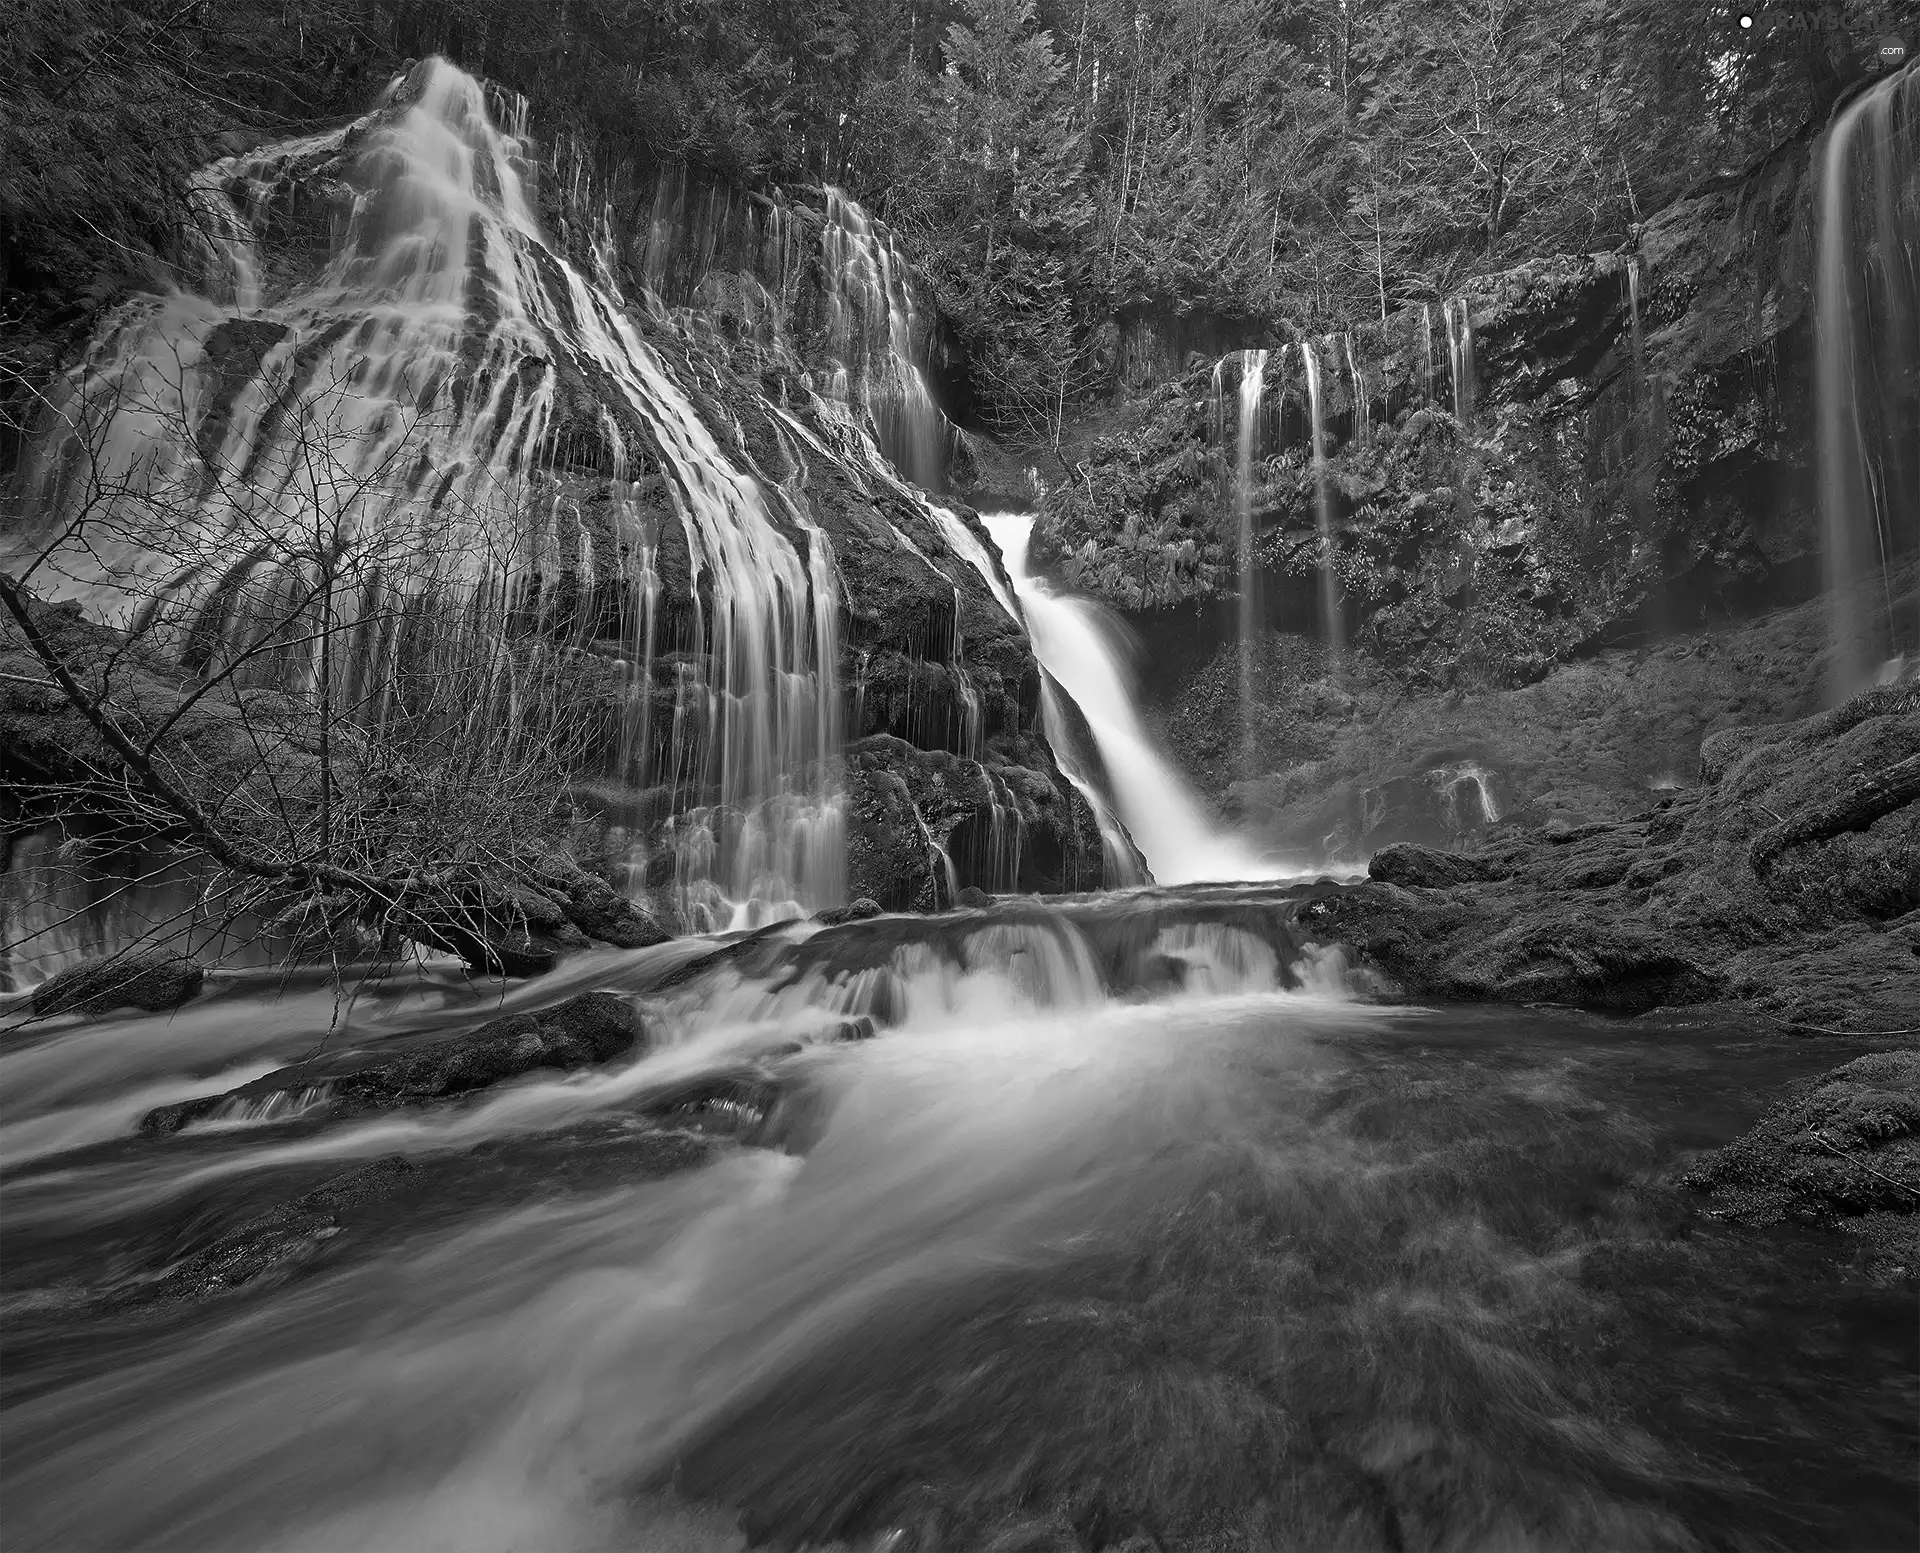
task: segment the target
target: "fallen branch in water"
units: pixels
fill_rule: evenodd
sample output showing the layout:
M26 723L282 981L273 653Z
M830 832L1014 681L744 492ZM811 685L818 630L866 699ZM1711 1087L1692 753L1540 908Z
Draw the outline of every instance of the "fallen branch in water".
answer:
M1820 1027L1794 1021L1782 1021L1789 1030L1833 1036L1856 1036L1862 1038L1876 1038L1920 1035L1920 1027L1882 1031L1864 1030L1849 1030Z

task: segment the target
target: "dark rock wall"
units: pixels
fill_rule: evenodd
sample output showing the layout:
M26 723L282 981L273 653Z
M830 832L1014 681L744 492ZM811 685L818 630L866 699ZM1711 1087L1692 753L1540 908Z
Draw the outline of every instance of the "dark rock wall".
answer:
M1417 684L1517 683L1592 642L1689 625L1810 594L1819 542L1811 501L1809 281L1813 243L1805 144L1792 144L1739 181L1680 202L1647 223L1636 252L1544 259L1470 283L1464 298L1474 330L1473 382L1456 417L1441 305L1307 341L1320 358L1343 626L1353 641ZM1240 361L1229 357L1221 375L1225 410L1213 399L1211 361L1153 390L1049 497L1034 553L1069 581L1129 610L1237 592L1231 485ZM1320 556L1300 339L1280 336L1238 342L1270 346L1253 497L1264 611L1280 629L1317 630L1309 605ZM1641 277L1640 331L1633 329L1630 265ZM1348 338L1365 394L1358 401L1347 361Z

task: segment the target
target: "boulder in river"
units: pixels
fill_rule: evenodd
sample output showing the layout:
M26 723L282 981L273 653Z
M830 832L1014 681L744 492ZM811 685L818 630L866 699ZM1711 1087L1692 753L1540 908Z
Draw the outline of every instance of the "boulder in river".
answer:
M158 1012L179 1007L198 993L204 983L205 969L194 959L168 951L125 953L76 965L40 984L31 995L33 1012L45 1016L74 1012L98 1015L123 1006Z
M586 993L550 1009L507 1016L463 1034L428 1040L391 1055L375 1050L354 1052L283 1068L223 1094L206 1096L149 1111L139 1125L143 1134L164 1136L208 1117L268 1115L323 1109L338 1115L416 1104L472 1091L536 1069L577 1067L603 1062L632 1048L645 1034L641 1017L626 998L609 991Z
M1464 883L1483 882L1503 876L1500 866L1488 860L1460 853L1442 851L1413 843L1400 843L1388 846L1375 853L1368 863L1368 877L1393 884L1434 888L1445 888Z
M122 1301L198 1299L225 1293L242 1286L269 1287L284 1281L321 1255L327 1241L342 1233L341 1211L383 1198L406 1186L419 1172L418 1166L402 1155L380 1158L329 1180L305 1194L246 1221L171 1266L153 1282L120 1291Z
M862 896L843 906L829 907L815 913L814 920L824 925L833 926L855 921L864 920L881 915L882 909L878 902L870 897Z

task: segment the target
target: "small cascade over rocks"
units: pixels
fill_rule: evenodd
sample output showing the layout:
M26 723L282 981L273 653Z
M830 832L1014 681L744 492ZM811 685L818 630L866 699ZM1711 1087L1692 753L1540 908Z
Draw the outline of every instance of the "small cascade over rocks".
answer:
M1371 444L1372 437L1367 384L1355 357L1352 333L1349 331L1341 336L1353 401L1352 439L1360 447L1365 448Z
M1834 121L1818 154L1818 255L1815 279L1815 437L1826 587L1832 613L1829 697L1835 704L1876 681L1900 677L1907 658L1920 656L1920 615L1896 609L1890 577L1895 557L1920 551L1920 274L1913 233L1920 228L1920 67L1909 66L1857 97Z
M1420 308L1420 335L1417 345L1420 353L1419 370L1423 403L1430 405L1437 403L1435 349L1433 322L1431 305L1423 302Z
M1464 761L1436 768L1427 775L1439 796L1449 834L1461 835L1500 821L1501 811L1493 791L1494 773L1476 761Z

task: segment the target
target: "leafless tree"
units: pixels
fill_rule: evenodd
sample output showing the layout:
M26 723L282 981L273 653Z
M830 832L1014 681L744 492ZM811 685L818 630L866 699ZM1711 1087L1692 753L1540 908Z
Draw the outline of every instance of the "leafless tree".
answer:
M126 900L161 876L188 885L135 938L171 942L186 919L206 939L251 926L308 958L397 953L421 943L500 969L553 918L553 878L565 875L566 812L555 801L581 762L592 715L573 691L582 657L554 630L552 500L537 476L501 468L455 470L436 463L436 404L390 405L372 425L353 381L315 381L292 351L281 368L254 363L244 391L215 411L188 410L185 363L147 360L141 371L86 366L44 397L36 450L16 480L0 530L0 695L72 736L66 758L11 784L12 825L51 821L118 862L86 909ZM69 927L58 910L41 910L32 929L49 940ZM220 415L257 415L263 429L231 436Z

